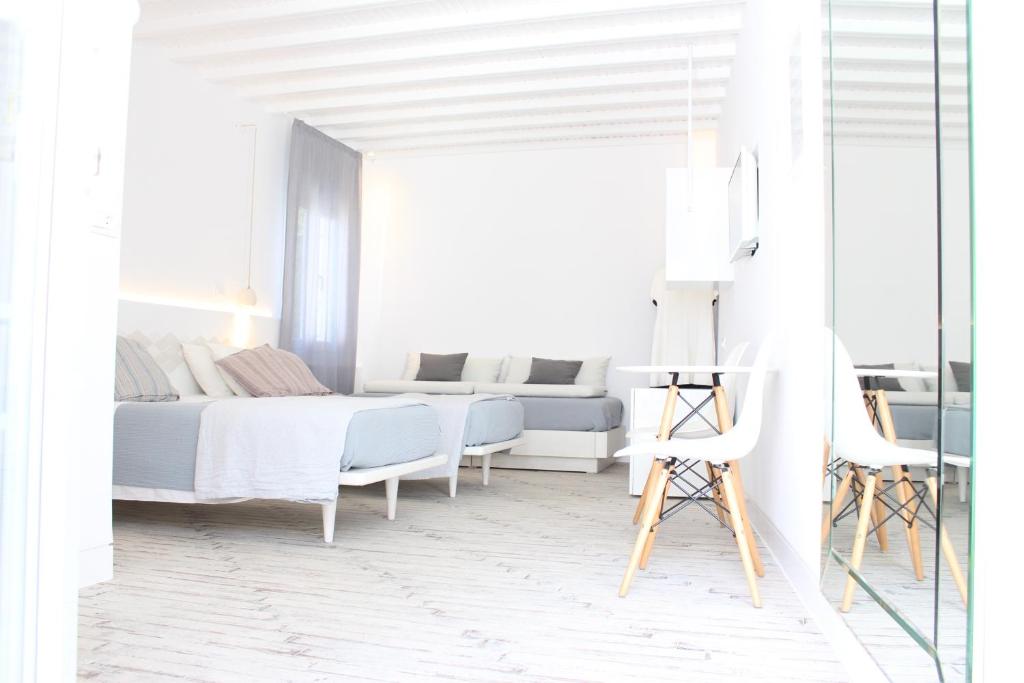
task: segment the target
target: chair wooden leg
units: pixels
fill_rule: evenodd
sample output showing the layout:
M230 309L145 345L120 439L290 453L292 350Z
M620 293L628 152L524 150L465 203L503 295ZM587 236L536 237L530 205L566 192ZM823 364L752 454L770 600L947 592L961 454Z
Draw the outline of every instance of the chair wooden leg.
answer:
M885 513L884 508L880 502L875 499L871 512L871 519L880 548L883 552L888 550L888 539L886 526L881 522L885 517ZM861 490L865 488L866 478L860 466L853 466L855 470L854 474L860 484Z
M740 495L736 488L731 467L727 466L721 470L723 487L741 559L754 606L760 609L761 601L757 584L757 578L748 539L744 517L741 513Z
M647 537L640 561L639 566L640 569L646 569L656 538L660 525L653 527ZM660 519L664 509L668 495L670 485L666 484L659 501L656 515L656 519ZM674 474L674 468L668 468L669 481Z
M758 576L764 577L764 569L748 514L745 498L745 491L738 461L730 461L728 464L730 469L734 486L738 499L739 511L744 522L743 527L747 542L756 572Z
M892 466L891 470L894 480L901 483L893 487L900 505L908 505L905 512L913 521L908 526L905 522L901 522L905 530L911 560L916 579L921 582L924 578L924 573L920 542L920 528L916 518L918 504L915 498L915 491L913 485L908 481L903 481L911 476L909 470L901 466Z
M871 471L866 479L862 496L852 555L850 559L850 565L856 570L860 569L867 538L869 525L872 520L875 487L877 478L875 472ZM856 581L852 576L848 576L844 591L840 608L843 613L848 612L852 604Z
M852 482L853 474L854 470L852 466L847 471L836 490L834 499L828 515L823 521L821 535L821 542L825 543L828 537L830 527L831 527L835 518L843 508L844 503Z
M633 550L630 556L625 573L619 588L619 596L625 598L638 568L648 537L657 518L659 500L663 497L664 491L668 484L668 468L662 467L654 486L650 491L641 515L640 526Z
M663 460L654 459L652 463L650 471L633 516L633 525L638 524L643 510L649 497L649 492L656 484L660 471L666 466Z
M968 598L967 584L954 549L948 535L946 527L941 520L937 520L940 530L940 543L943 554L949 566L965 607L967 606ZM934 506L938 506L937 480L934 476L927 476L927 483Z
M827 437L824 437L822 475L822 484L824 485L827 475L831 449L831 445L829 442Z

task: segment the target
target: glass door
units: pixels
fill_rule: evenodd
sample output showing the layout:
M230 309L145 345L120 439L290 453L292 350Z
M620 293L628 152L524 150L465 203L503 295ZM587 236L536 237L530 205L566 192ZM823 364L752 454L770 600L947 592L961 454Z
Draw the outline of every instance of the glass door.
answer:
M830 0L827 13L826 147L828 151L828 319L834 336L829 396L832 413L827 441L822 531L823 557L822 590L890 679L902 681L965 680L968 671L967 650L971 443L971 304L967 110L967 0L924 2Z

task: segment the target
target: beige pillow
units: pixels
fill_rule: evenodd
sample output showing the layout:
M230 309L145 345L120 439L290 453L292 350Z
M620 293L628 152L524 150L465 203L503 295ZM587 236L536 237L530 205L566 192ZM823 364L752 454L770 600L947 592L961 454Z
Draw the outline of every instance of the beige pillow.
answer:
M290 352L264 345L257 348L240 351L217 361L216 365L226 371L250 394L257 397L327 395L333 392L318 382L306 364L296 355Z

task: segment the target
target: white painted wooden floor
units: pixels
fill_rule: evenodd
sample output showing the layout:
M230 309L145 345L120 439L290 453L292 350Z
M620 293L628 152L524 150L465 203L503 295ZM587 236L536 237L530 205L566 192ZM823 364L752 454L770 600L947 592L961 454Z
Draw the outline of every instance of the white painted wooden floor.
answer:
M211 507L128 502L115 504L115 579L81 593L80 678L108 681L190 680L203 681L407 681L444 679L466 681L833 681L846 679L834 655L764 548L766 575L761 584L764 608L751 607L733 539L702 512L693 509L674 518L660 535L649 570L640 573L628 598L619 599L616 591L635 532L629 521L635 501L626 492L626 468L618 465L599 475L495 470L490 488L481 488L479 471L464 471L457 499L444 495L445 482L402 482L397 522L385 520L383 487L343 490L333 547L321 543L319 507L261 501Z

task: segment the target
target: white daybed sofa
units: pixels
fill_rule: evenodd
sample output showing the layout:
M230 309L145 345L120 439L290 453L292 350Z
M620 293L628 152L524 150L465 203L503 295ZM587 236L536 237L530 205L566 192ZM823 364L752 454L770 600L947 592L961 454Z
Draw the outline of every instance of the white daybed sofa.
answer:
M523 442L507 452L490 455L490 466L499 468L552 470L597 473L614 463L613 454L625 445L624 430L621 425L623 408L620 399L607 396L606 378L610 357L585 358L574 384L527 384L533 357L513 356L502 358L468 357L459 381L416 381L420 353L409 353L401 379L365 381L361 391L368 394L424 393L431 394L512 394L523 403L526 414L526 428L523 433ZM483 456L465 451L462 465L483 466Z

